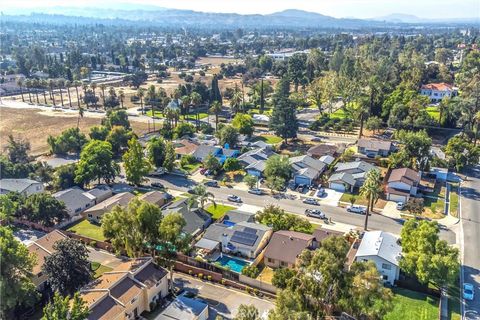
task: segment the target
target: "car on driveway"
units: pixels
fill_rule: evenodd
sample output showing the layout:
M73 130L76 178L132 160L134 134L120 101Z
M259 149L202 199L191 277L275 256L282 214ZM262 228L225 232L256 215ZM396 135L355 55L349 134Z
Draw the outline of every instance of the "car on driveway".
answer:
M405 203L401 202L398 202L396 205L396 209L399 210L403 210L405 207Z
M227 198L228 200L232 202L241 203L242 201L243 200L239 197L235 195L229 195Z
M316 193L316 196L319 197L323 197L327 196L327 193L326 193L324 188L319 188Z
M205 186L212 187L219 187L219 185L217 181L215 180L210 180L212 181L208 181L204 183Z
M474 286L470 283L464 283L463 286L463 298L466 300L470 300L470 301L474 300Z
M366 214L367 210L367 208L363 206L355 205L349 205L351 206L347 206L347 212L349 212L361 214Z
M164 187L164 186L162 183L158 182L152 182L150 185L151 187L163 189Z
M318 201L312 198L305 198L303 201L303 203L311 205L319 205Z
M249 189L248 192L249 193L257 195L262 195L263 193L264 192L260 189L256 188L252 189Z
M326 217L324 213L319 210L315 209L306 209L305 211L305 215L308 217L312 217L322 219L326 219Z

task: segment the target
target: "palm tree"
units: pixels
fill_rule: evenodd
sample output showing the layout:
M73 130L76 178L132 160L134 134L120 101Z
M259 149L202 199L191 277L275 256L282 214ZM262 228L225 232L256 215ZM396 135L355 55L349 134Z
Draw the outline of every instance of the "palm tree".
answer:
M70 90L71 85L72 87L72 82L68 80L65 83L65 84L67 91L69 101L69 105L71 109L72 108L72 104Z
M83 107L79 105L78 108L78 113L77 124L77 128L78 130L80 119L81 118L83 118L84 112L84 111Z
M146 92L146 96L151 107L152 113L152 119L155 114L154 100L156 96L155 87L154 85L150 85L147 90Z
M40 83L40 85L43 91L44 100L44 104L47 105L47 102L46 91L48 87L48 82L45 80L41 80Z
M57 82L59 89L61 97L61 103L62 107L64 106L63 93L63 91L62 90L65 85L65 80L63 79L59 79Z
M204 185L196 185L193 190L193 194L192 198L197 202L199 203L201 208L204 209L205 203L208 201L212 202L212 203L216 208L216 203L214 200L214 194L208 191Z
M382 191L381 186L381 175L379 169L373 169L367 172L366 177L364 184L360 187L360 195L368 199L368 202L365 219L364 230L367 230L368 224L368 217L371 211L373 211L373 205L378 199Z
M21 92L22 102L25 102L24 96L23 92L24 82L22 78L18 78L16 84L17 82L17 85L20 89Z
M182 101L181 108L182 108L181 113L184 117L185 120L186 114L190 113L189 112L189 108L191 99L190 98L188 95L184 95L186 96L182 96L181 101Z
M102 98L104 109L105 107L105 93L106 85L102 83L101 85L100 83L100 87L102 94Z
M33 86L35 90L35 92L37 104L41 104L39 103L38 90L40 86L40 81L37 79L32 80Z
M121 88L119 91L119 98L121 106L122 110L124 106L123 106L125 95L124 91Z
M236 91L233 95L230 101L230 106L234 114L238 113L240 111L243 97L242 98L242 94L240 91Z
M143 98L145 94L145 89L141 88L140 87L137 91L137 96L139 97L142 111L142 115L145 114L143 100Z
M219 114L222 110L222 104L218 101L214 101L211 106L210 111L212 113L215 115L215 128L219 127L218 126L219 116Z
M358 139L359 137L360 139L363 135L363 131L364 123L369 114L369 110L370 106L369 104L369 100L367 96L362 96L359 100L358 106L354 113L359 121L360 119L360 126Z
M91 83L90 86L92 90L94 98L95 96L96 98L96 94L95 91L97 87L96 83ZM97 104L95 101L95 109L97 109Z
M78 88L80 85L81 84L80 81L76 80L74 81L73 82L73 86L75 87L77 99L77 104L80 109L81 103L79 95Z
M196 92L192 92L190 96L191 102L195 109L196 115L196 123L197 129L199 126L199 117L198 108L201 102L202 102L202 98L200 94Z
M28 92L29 98L30 103L32 103L32 99L30 89L32 85L32 80L28 79L25 82L25 87L26 87Z

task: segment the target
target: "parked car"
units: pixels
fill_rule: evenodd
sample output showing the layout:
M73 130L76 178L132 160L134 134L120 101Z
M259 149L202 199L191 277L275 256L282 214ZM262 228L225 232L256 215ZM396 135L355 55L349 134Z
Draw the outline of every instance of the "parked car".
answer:
M319 188L317 191L316 196L319 197L323 197L327 195L324 188Z
M313 142L320 142L323 140L319 137L314 137L310 140Z
M200 170L200 174L204 175L207 170L206 168L201 168Z
M166 170L162 167L161 167L149 173L149 176L160 176L166 173Z
M367 210L367 208L363 206L355 205L349 205L351 206L347 206L347 212L357 213L362 214L366 214Z
M190 194L194 194L195 192L195 191L194 187L191 187L186 191Z
M463 298L466 300L474 300L474 286L470 283L464 283L463 286Z
M164 186L162 183L158 182L152 182L150 185L151 187L163 189L164 187Z
M239 197L235 195L229 195L227 198L229 201L238 203L242 202L242 199Z
M313 205L319 205L318 201L312 198L305 198L303 201L303 203Z
M304 189L307 188L307 186L303 184L299 184L301 185L298 185L297 191L301 193L302 193L306 190Z
M324 213L319 210L315 209L306 209L305 211L305 215L308 217L312 217L322 219L326 219L326 217Z
M217 181L215 180L212 180L205 182L204 185L210 187L219 187L219 185Z
M249 193L257 195L262 195L263 193L264 192L260 189L256 188L252 189L249 189L248 192Z
M396 209L399 210L403 210L405 207L405 203L401 202L398 202L396 205Z

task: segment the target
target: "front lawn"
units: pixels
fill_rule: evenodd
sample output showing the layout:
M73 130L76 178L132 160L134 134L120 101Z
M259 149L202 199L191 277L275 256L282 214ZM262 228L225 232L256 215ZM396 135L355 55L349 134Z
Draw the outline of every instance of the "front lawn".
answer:
M440 118L440 114L438 108L439 107L434 106L430 106L426 108L426 110L430 117L434 119L435 121L439 122Z
M460 316L461 311L460 302L461 304L460 298L461 292L459 287L460 283L459 279L458 279L454 286L449 288L448 291L449 298L448 300L448 304L449 316L450 320L460 320L461 318L461 314Z
M442 218L444 213L445 203L444 199L440 198L441 197L437 198L424 197L424 206L426 210L423 215L430 218Z
M91 264L91 268L94 273L94 277L96 278L100 277L103 273L108 272L113 270L112 268L102 265L97 262L92 262Z
M202 164L199 162L191 164L187 164L181 167L182 169L186 171L190 174L191 174L197 170Z
M438 298L421 293L401 288L392 289L394 293L393 304L393 310L386 314L384 318L386 320L401 320L405 319L432 320L438 319L439 309L439 302Z
M155 117L158 118L164 118L164 116L162 112L160 111L155 111ZM146 112L146 115L150 117L154 116L153 115L153 111L151 110L150 110Z
M212 215L212 219L214 219L216 220L220 218L227 212L236 208L231 206L218 204L217 203L216 208L213 204L206 208L206 211L210 213Z
M261 135L257 137L256 140L262 141L268 144L276 144L281 142L282 140L282 138L275 135Z
M456 187L452 187L450 193L450 207L449 205L450 210L450 214L455 217L459 216L458 215L458 209L459 201L458 192L458 188Z
M196 114L188 114L190 115L186 115L186 119L191 120L196 120ZM207 113L199 113L198 116L199 114L199 119L203 119L209 116L208 115Z
M348 115L344 112L346 111L342 108L340 108L333 112L334 113L329 114L330 118L335 118L342 119L346 117Z
M74 232L74 233L100 241L105 241L106 239L103 234L103 231L100 225L92 223L86 219L83 220L67 229L67 231Z
M353 194L345 193L341 196L340 200L341 202L345 202L350 204L352 198L356 200L355 201L354 204L357 205L367 206L368 202L369 201L362 196L358 194Z

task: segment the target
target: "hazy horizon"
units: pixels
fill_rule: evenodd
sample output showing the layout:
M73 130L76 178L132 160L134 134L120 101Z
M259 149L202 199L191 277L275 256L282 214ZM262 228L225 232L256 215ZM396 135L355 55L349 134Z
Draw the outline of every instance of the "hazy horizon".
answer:
M27 10L36 9L45 9L53 7L86 7L117 8L126 4L130 6L154 6L172 9L183 9L207 12L250 14L267 14L289 9L305 10L339 18L351 17L364 19L387 16L393 14L405 14L430 19L480 18L480 1L474 0L453 1L449 0L432 0L414 1L408 0L399 2L391 0L338 0L333 3L326 0L265 0L261 1L255 0L243 0L241 6L230 0L183 0L179 1L163 0L138 0L134 2L106 0L101 3L93 0L84 0L75 2L56 0L20 0L3 6L3 11L23 9Z

